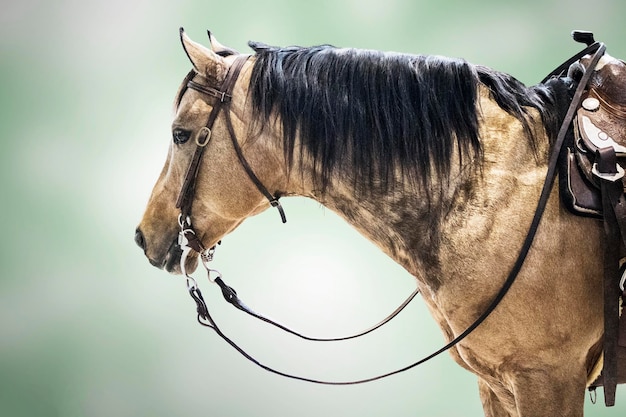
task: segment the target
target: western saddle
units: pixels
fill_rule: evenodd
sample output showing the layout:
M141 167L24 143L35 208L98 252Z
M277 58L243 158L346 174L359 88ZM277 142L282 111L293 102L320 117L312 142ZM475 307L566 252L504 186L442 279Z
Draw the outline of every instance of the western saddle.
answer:
M623 179L626 166L626 62L604 54L594 69L589 67L589 54L570 65L567 76L575 80L588 69L593 71L585 90L565 144L561 150L559 179L560 195L565 206L574 214L603 220L605 233L604 276L604 321L603 366L601 375L588 387L593 393L598 387L603 386L606 407L614 405L617 384L626 383L626 314L619 314L626 299L626 201ZM585 42L589 46L596 43L591 32L573 32L574 39Z

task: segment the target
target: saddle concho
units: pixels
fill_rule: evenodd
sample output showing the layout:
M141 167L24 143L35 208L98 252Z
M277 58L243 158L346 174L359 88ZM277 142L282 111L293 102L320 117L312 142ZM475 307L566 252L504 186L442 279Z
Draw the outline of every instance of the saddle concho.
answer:
M602 204L599 181L593 171L596 151L601 148L611 147L615 150L619 163L618 170L626 168L626 63L606 55L600 61L589 83L589 89L582 98L581 105L574 120L574 140L567 148L560 178L562 199L566 207L575 214L602 219ZM584 67L586 57L579 61Z

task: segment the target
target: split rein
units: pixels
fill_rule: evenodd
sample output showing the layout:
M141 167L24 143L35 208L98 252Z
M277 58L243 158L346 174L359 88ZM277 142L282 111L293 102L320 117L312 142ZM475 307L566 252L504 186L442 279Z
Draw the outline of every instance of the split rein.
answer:
M180 268L187 281L187 290L197 306L197 319L200 324L211 329L244 357L266 371L288 378L312 383L328 385L355 385L382 379L411 369L437 356L453 347L474 331L495 309L510 289L521 269L532 244L556 177L558 159L563 143L591 74L605 51L605 44L597 42L589 42L574 33L574 40L587 43L587 47L553 71L543 82L551 77L563 75L571 64L586 55L593 54L589 66L585 71L578 85L558 133L549 162L545 180L530 227L517 258L500 290L483 313L463 332L437 351L403 368L373 377L352 381L326 381L299 376L279 371L260 362L225 335L211 315L196 280L187 273L185 264L191 249L199 254L201 262L207 272L209 281L219 286L226 301L238 309L260 320L305 340L322 342L350 340L366 335L383 326L399 314L419 293L418 288L388 317L376 325L364 331L350 336L334 338L319 338L303 335L252 310L241 301L235 290L224 282L219 271L208 267L214 256L215 247L205 248L191 225L191 208L200 160L205 147L210 140L211 130L219 112L223 109L228 130L236 153L242 166L259 191L266 197L272 206L278 209L283 223L287 221L279 199L268 191L254 173L244 157L234 131L230 117L230 103L233 88L239 74L249 56L238 56L229 71L219 90L192 82L193 70L188 77L186 87L220 99L214 106L209 116L206 126L201 129L196 140L197 147L184 180L176 206L182 210L179 219L180 230L178 243L182 251L180 262Z

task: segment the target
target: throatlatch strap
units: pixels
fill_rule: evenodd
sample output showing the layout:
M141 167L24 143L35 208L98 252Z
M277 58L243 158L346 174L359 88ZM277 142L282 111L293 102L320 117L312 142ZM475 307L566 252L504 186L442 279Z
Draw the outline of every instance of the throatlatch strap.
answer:
M286 216L278 197L273 196L258 178L243 155L243 152L240 145L237 140L231 118L229 112L225 112L225 118L234 149L242 166L251 180L259 191L262 193L269 202L271 206L278 209L282 223L286 223Z

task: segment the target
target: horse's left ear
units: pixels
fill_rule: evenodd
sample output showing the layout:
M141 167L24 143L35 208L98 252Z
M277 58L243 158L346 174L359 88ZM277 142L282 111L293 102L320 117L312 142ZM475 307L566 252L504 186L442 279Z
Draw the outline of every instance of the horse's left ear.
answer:
M212 50L207 48L204 46L191 40L185 33L183 28L180 28L180 36L183 47L196 72L208 79L220 82L224 79L228 68L223 58Z
M207 34L209 39L212 50L217 54L223 57L233 55L237 55L240 53L233 49L223 45L217 41L217 40L210 30L207 30Z

